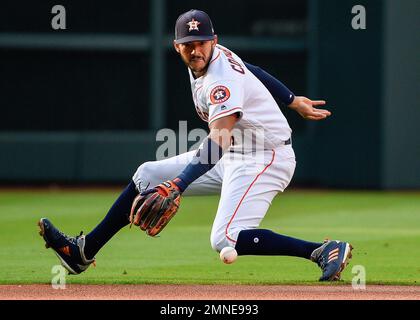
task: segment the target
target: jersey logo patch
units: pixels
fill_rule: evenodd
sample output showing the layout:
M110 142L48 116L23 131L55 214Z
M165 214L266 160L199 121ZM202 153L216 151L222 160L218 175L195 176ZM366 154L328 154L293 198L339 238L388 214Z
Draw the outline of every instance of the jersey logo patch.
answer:
M194 20L194 18L189 22L187 24L189 27L189 31L195 30L199 31L198 25L201 24L199 21Z
M214 104L219 104L224 102L229 99L230 95L230 92L228 88L224 86L217 86L211 91L210 95L210 99L213 105Z

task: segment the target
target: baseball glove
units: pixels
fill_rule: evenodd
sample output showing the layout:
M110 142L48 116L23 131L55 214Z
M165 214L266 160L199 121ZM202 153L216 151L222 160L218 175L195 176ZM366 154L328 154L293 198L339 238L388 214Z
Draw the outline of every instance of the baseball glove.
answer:
M138 226L150 236L155 236L160 233L177 212L180 202L181 193L176 185L173 181L166 181L151 189L149 189L141 193L134 199L129 217L131 229L132 224Z

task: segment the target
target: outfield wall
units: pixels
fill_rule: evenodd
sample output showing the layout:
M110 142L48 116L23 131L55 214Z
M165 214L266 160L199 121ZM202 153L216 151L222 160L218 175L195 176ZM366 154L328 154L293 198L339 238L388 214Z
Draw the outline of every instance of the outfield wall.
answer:
M28 2L26 9L34 14L24 19L20 16L19 3L1 4L0 17L2 24L0 35L0 183L57 182L79 183L92 182L126 183L141 162L155 159L156 148L155 131L161 128L178 129L178 120L187 121L190 129L207 127L195 114L186 69L171 47L173 24L179 12L188 10L176 2L157 0L122 5L116 13L114 7L103 2L101 11L75 2L68 5L68 30L52 31L49 24L51 0L40 3ZM297 168L292 185L325 187L390 189L397 188L420 188L420 140L417 130L420 117L419 95L420 49L413 36L419 28L420 2L413 0L396 1L390 0L287 0L280 2L261 0L253 11L238 11L237 19L248 23L232 25L230 15L225 16L217 10L217 2L200 7L211 15L221 42L238 53L245 60L265 68L284 82L298 95L306 95L315 99L326 99L333 114L328 120L316 123L302 120L297 114L281 106L293 130L293 143L297 157ZM354 30L351 25L352 9L357 4L366 8L367 26L366 30ZM185 5L196 6L194 1L185 1ZM236 7L234 2L229 2L231 11ZM140 13L145 17L136 22ZM249 1L251 10L255 2Z

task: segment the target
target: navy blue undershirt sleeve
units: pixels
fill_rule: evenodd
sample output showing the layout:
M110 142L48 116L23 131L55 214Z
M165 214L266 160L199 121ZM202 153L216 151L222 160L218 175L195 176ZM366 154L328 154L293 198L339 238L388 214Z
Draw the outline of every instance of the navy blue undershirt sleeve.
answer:
M174 179L173 181L179 188L182 193L188 186L190 184L198 178L213 168L223 155L223 151L220 145L208 137L202 142L202 148L199 149L194 157L190 163L186 167L179 176Z
M289 90L283 83L259 67L248 63L244 62L245 66L259 79L270 92L273 97L278 99L285 104L288 105L292 103L295 97L294 93Z

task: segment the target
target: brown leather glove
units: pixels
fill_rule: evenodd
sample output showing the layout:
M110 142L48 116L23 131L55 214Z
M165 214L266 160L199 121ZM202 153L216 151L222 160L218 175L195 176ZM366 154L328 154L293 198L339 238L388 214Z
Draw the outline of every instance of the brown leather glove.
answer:
M141 193L134 199L129 217L131 229L132 224L138 226L150 236L155 236L161 232L162 230L173 217L176 213L179 207L180 203L181 192L177 186L173 181L169 180L164 182L153 188L145 191Z

